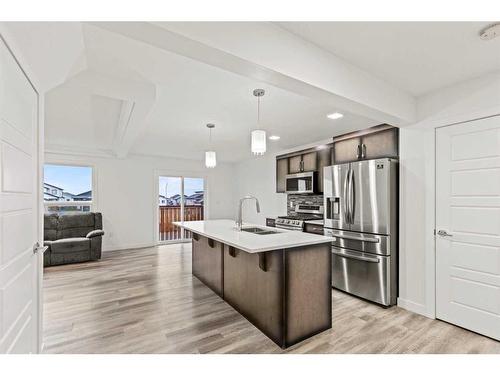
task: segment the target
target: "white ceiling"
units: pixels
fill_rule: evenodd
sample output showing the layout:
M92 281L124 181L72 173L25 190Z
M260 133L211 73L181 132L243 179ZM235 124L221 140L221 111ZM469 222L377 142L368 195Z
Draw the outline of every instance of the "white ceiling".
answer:
M205 126L207 122L216 123L212 147L217 149L219 161L235 162L250 157L250 131L256 127L256 100L251 91L256 88L265 88L266 94L262 100L262 124L269 133L281 136L279 142L268 142L270 150L281 150L329 138L334 135L371 126L378 122L316 99L270 85L166 50L93 25L73 23L18 23L10 26L19 41L47 73L47 82L58 82L46 95L46 143L48 147L70 147L118 153L114 149L117 139L128 132L132 153L202 160L208 146L208 132ZM481 41L476 34L486 23L292 23L278 23L278 25L403 90L419 95L434 89L500 69L500 38L489 42ZM344 112L345 118L333 121L326 118L327 114L336 111ZM134 121L130 125L130 109L135 107ZM56 54L45 53L52 46ZM53 65L48 57L55 55ZM40 49L44 57L38 60Z
M336 134L375 125L376 121L342 111L346 117L335 121L327 119L326 115L339 109L281 89L166 51L90 25L84 25L83 29L87 66L90 71L108 75L120 80L153 83L156 87L156 100L140 135L132 147L131 153L166 156L201 160L208 146L208 131L205 126L209 122L217 124L213 134L213 147L217 150L220 161L234 162L250 157L250 131L256 127L257 102L251 91L256 88L265 88L266 94L261 101L261 117L263 126L271 134L279 135L281 139L277 142L268 142L270 150L285 149L331 137ZM82 81L69 78L67 82L51 90L48 95L46 112L47 124L46 141L48 145L79 145L86 149L94 147L104 151L112 148L113 133L120 116L120 100L98 95Z
M416 96L462 81L480 76L500 69L500 37L490 41L484 41L479 38L479 31L490 24L487 22L280 22L279 26L301 37L396 86Z

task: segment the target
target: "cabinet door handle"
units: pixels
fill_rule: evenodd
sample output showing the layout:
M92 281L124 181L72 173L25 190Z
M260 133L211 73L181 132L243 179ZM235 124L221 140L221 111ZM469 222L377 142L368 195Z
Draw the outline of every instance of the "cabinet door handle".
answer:
M360 153L360 146L358 143L357 148L357 157L359 160L361 156Z
M366 156L366 146L367 145L363 144L361 146L361 158L365 158Z
M228 252L231 257L235 258L236 256L236 249L234 247L230 246L228 248Z

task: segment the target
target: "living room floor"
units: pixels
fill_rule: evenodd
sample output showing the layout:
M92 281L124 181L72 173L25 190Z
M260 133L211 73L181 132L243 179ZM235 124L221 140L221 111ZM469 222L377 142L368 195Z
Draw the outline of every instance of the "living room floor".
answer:
M280 348L208 288L191 275L191 244L174 244L142 249L104 252L101 261L45 268L44 280L44 353L500 353L500 342L482 336L441 321L429 319L396 307L386 309L340 292L333 290L333 328L285 350Z

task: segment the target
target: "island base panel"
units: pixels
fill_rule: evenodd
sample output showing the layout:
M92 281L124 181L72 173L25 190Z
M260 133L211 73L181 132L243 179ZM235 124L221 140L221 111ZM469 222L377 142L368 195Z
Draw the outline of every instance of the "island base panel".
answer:
M325 330L331 328L331 255L330 246L326 244L315 245L257 253L252 253L197 235L193 235L193 274L221 297L278 345L285 348Z
M278 250L261 254L252 254L224 244L224 300L228 303L276 343L282 347L284 333L282 296L283 292L283 260L282 251ZM264 260L266 272L261 267Z
M284 267L285 283L285 327L286 327L284 340L287 347L299 342L325 330L330 329L332 325L332 313L331 268L331 251L329 243L302 248L285 250L285 263Z
M202 282L223 298L223 244L199 235L193 232L192 247L192 273Z

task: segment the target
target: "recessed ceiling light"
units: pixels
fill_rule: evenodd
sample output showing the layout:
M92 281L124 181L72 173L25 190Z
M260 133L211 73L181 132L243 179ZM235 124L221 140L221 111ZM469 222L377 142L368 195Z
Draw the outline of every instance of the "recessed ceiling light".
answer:
M335 113L332 113L326 116L330 119L334 119L333 120L342 118L343 116L344 115L338 112L333 112Z
M271 135L270 137L269 135L269 139L273 141L276 141L280 139L280 136L275 135Z

